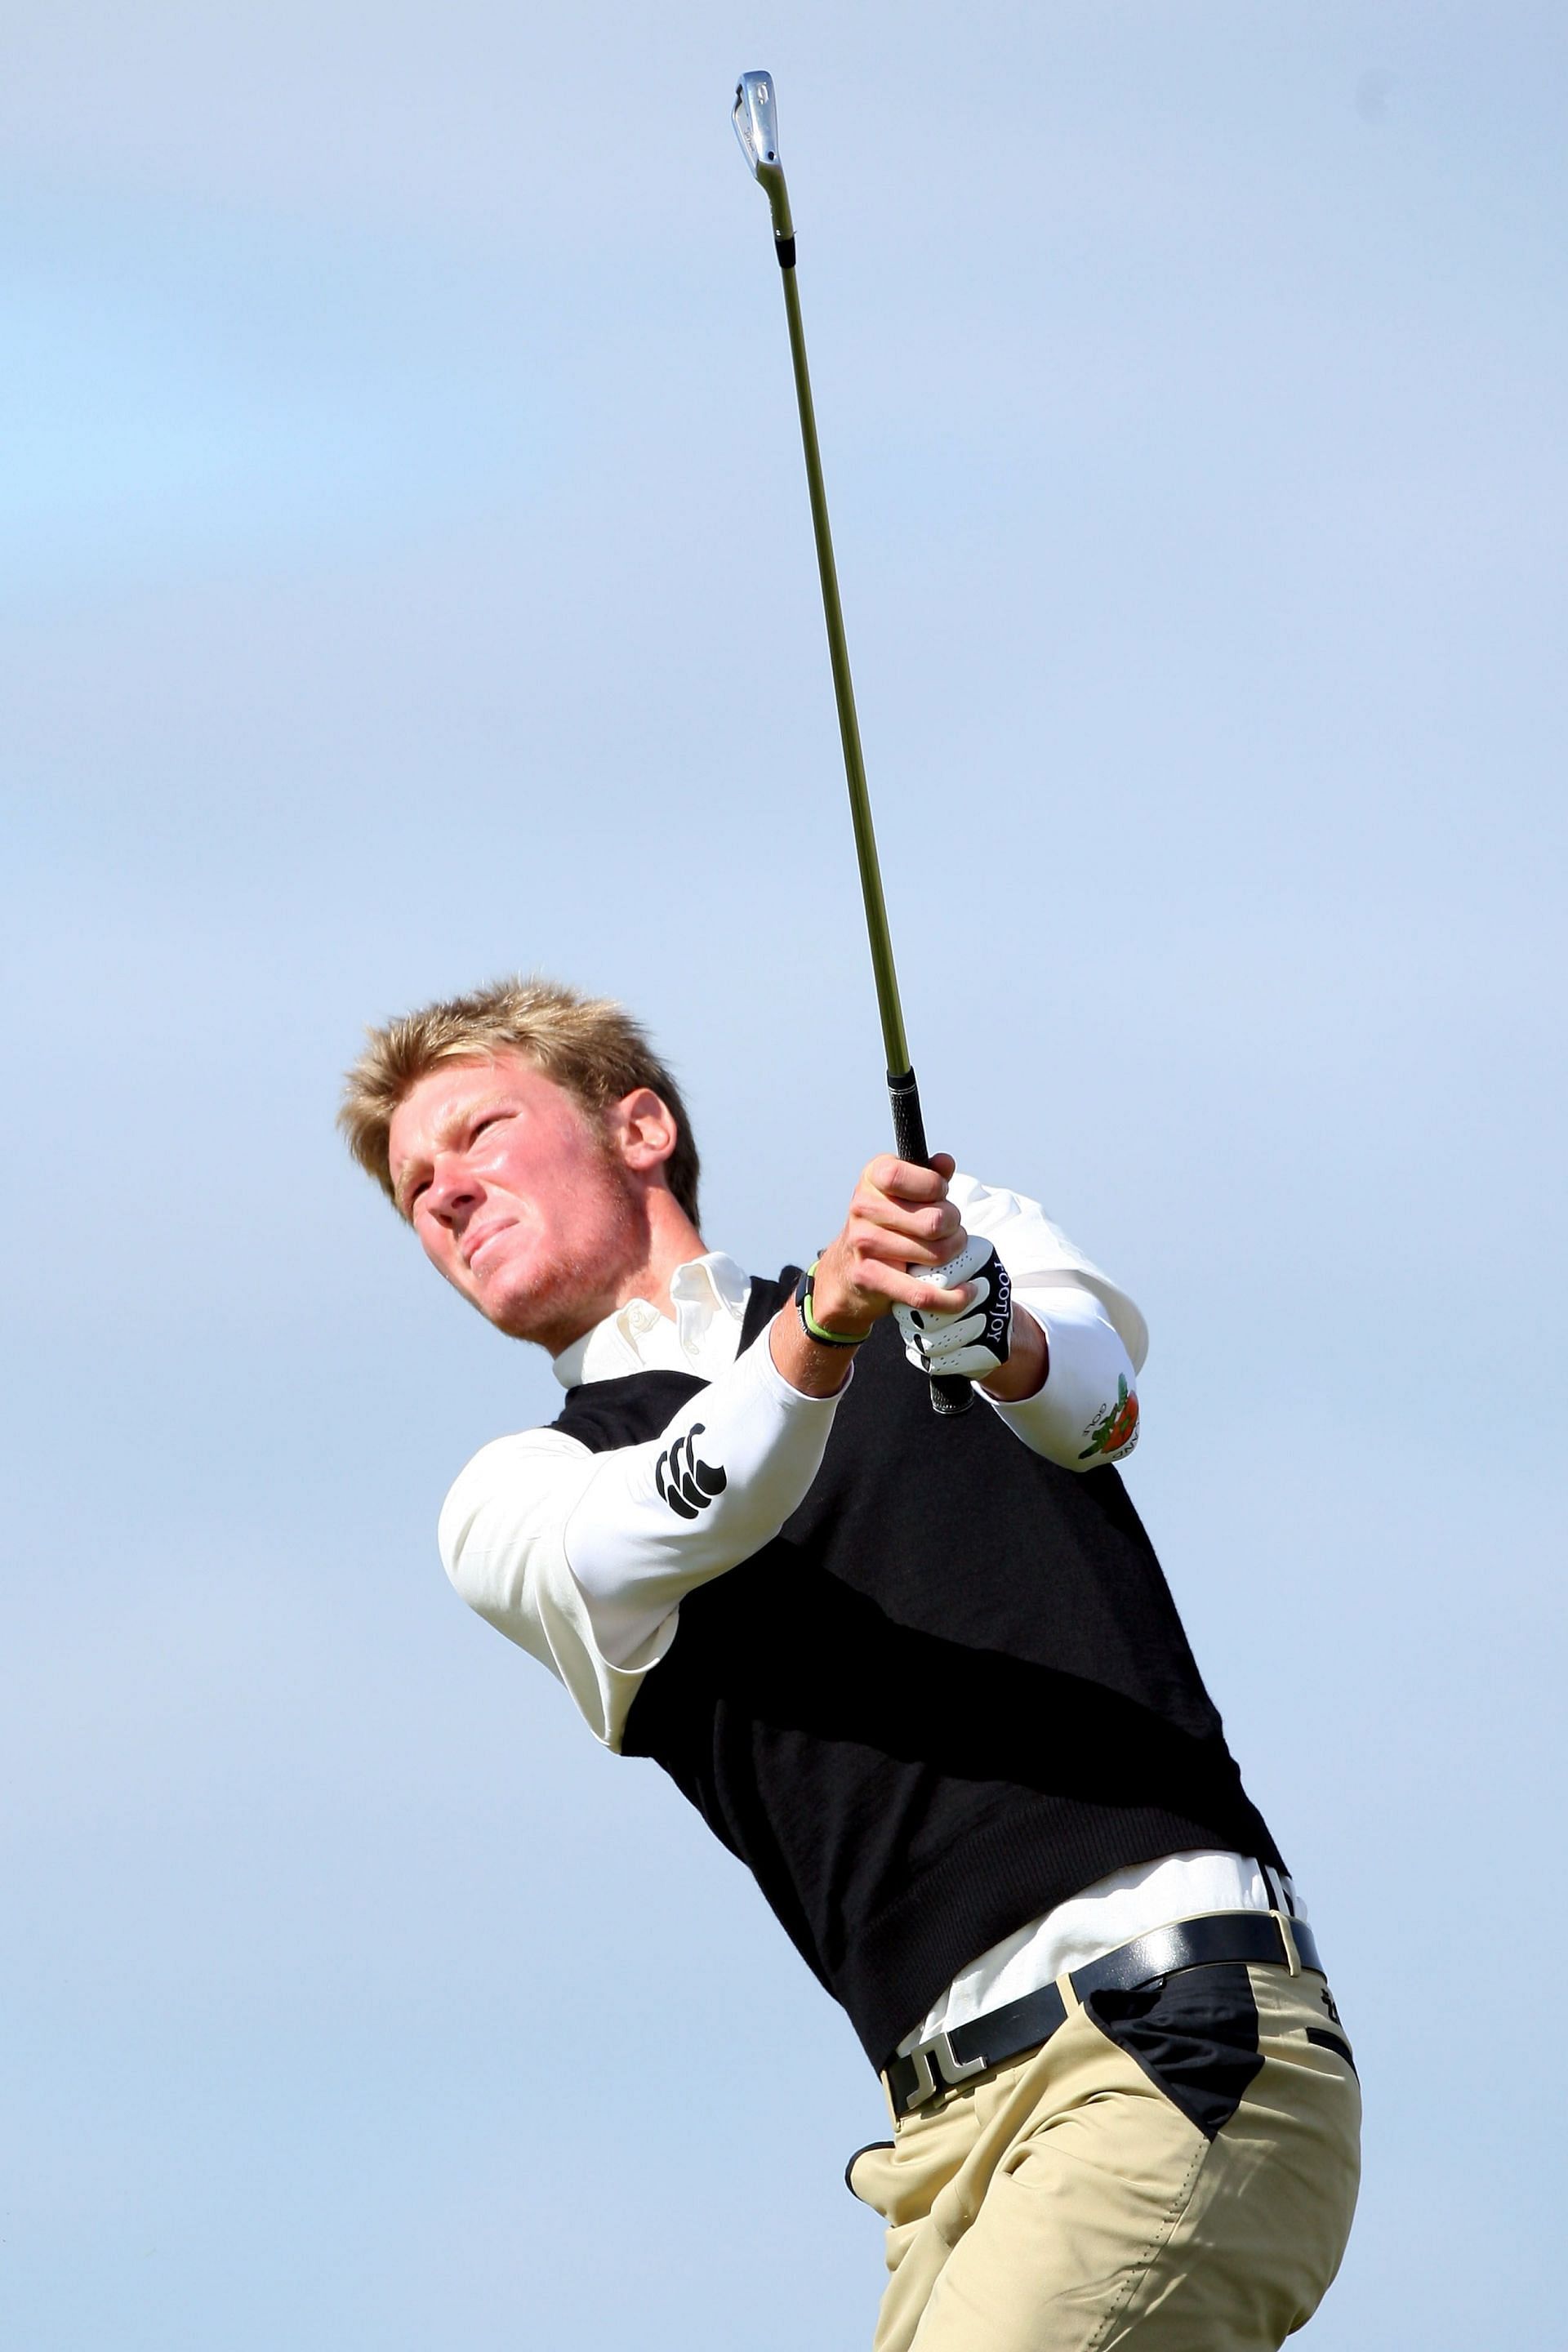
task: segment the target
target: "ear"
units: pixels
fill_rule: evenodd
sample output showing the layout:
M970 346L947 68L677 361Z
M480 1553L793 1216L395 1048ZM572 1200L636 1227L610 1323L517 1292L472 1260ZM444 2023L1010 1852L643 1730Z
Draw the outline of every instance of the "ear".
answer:
M679 1139L679 1123L660 1097L649 1087L638 1088L610 1106L605 1114L605 1130L626 1166L637 1173L653 1174L661 1170L671 1156Z

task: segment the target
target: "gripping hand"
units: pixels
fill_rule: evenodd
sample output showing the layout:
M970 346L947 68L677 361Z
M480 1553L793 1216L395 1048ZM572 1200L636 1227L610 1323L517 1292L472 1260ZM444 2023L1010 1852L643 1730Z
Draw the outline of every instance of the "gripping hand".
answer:
M1012 1310L1010 1277L990 1242L972 1236L961 1255L940 1267L918 1269L925 1278L952 1289L967 1283L971 1296L964 1308L941 1315L896 1304L894 1312L910 1364L928 1374L988 1381L1007 1361L1011 1345Z

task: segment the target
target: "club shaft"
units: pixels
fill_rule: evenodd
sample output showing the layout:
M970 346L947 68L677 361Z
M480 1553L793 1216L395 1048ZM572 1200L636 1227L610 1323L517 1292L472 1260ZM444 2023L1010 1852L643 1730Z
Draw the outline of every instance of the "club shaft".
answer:
M788 328L826 625L868 933L880 1017L898 1156L924 1166L930 1160L920 1099L907 1044L864 766L821 465L794 257L794 240L781 173L774 217ZM974 1391L967 1379L934 1376L930 1383L932 1410L942 1417L955 1417L972 1409Z
M867 926L889 1082L906 1076L910 1067L868 789L840 601L795 268L792 260L781 269L827 640Z

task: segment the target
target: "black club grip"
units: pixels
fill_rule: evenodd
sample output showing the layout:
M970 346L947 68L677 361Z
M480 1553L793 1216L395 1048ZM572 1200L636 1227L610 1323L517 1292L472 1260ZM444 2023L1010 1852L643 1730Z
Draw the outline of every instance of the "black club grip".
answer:
M915 1076L911 1068L897 1076L889 1073L888 1079L897 1154L900 1159L929 1167L930 1157ZM932 1377L930 1383L931 1411L941 1417L953 1417L968 1412L974 1402L972 1381L961 1377Z

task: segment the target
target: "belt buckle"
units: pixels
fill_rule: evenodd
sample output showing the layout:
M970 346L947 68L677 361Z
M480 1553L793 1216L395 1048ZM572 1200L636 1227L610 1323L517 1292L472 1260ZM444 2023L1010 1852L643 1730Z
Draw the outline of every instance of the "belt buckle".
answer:
M903 2113L910 2114L927 2104L942 2091L985 2071L989 2063L982 2053L964 2063L957 2058L947 2032L942 2030L905 2054L917 2074L917 2090L903 2102ZM933 2055L941 2080L933 2074L931 2061Z

